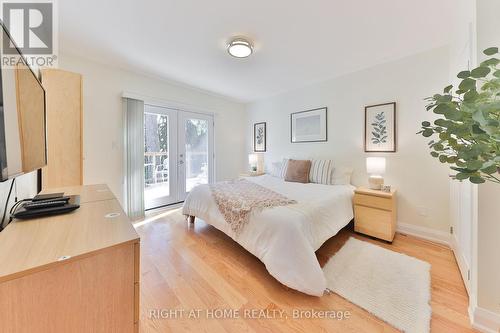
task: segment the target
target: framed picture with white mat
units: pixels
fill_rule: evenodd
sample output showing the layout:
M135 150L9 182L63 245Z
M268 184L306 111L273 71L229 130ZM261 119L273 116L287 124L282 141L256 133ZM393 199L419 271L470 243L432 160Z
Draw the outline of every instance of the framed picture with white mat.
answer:
M389 102L391 103L386 103L368 106L365 107L365 118L364 141L364 152L396 152L396 102Z
M291 116L291 143L310 142L327 142L327 107L315 109L292 113Z

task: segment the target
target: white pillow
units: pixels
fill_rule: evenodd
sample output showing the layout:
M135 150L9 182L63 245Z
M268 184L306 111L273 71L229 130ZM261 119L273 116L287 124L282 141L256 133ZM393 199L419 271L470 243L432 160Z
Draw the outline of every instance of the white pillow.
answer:
M321 184L328 185L332 184L332 180L334 168L333 160L311 160L311 168L309 174L309 181L312 183L316 183Z
M271 168L270 175L274 177L278 177L279 178L281 174L282 162L274 162L273 164L272 162Z
M333 174L332 185L349 185L351 182L351 176L353 172L353 168L345 167L340 166L342 167L335 167L333 171Z
M289 159L288 158L284 158L282 163L279 177L283 179L285 178L286 172L288 167L288 163Z

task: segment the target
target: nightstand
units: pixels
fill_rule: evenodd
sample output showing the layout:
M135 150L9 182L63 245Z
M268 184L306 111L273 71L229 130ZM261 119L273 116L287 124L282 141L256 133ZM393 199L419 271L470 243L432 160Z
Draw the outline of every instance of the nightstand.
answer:
M354 200L355 231L361 233L387 241L392 242L396 229L397 205L396 191L386 192L360 187L355 190Z

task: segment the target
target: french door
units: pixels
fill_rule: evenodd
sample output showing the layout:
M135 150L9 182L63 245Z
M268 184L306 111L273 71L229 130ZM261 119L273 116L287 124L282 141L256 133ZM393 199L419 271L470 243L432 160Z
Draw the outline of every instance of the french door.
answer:
M178 148L179 162L178 172L180 181L178 182L179 186L178 190L179 196L179 201L183 201L194 186L213 182L214 158L213 141L213 116L181 111L178 115L178 126L179 130L178 141Z
M197 185L213 182L214 159L213 140L213 116L204 114L183 111L145 104L144 121L144 145L145 149L144 166L145 190L144 188L145 209L152 209L184 201L189 191Z

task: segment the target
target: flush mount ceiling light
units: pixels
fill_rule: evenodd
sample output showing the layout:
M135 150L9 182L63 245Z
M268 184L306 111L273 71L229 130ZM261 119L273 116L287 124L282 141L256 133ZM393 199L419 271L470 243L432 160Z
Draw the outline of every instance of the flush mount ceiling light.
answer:
M239 58L245 58L251 55L253 51L253 45L247 40L243 38L235 38L228 44L227 49L229 54L234 57Z

